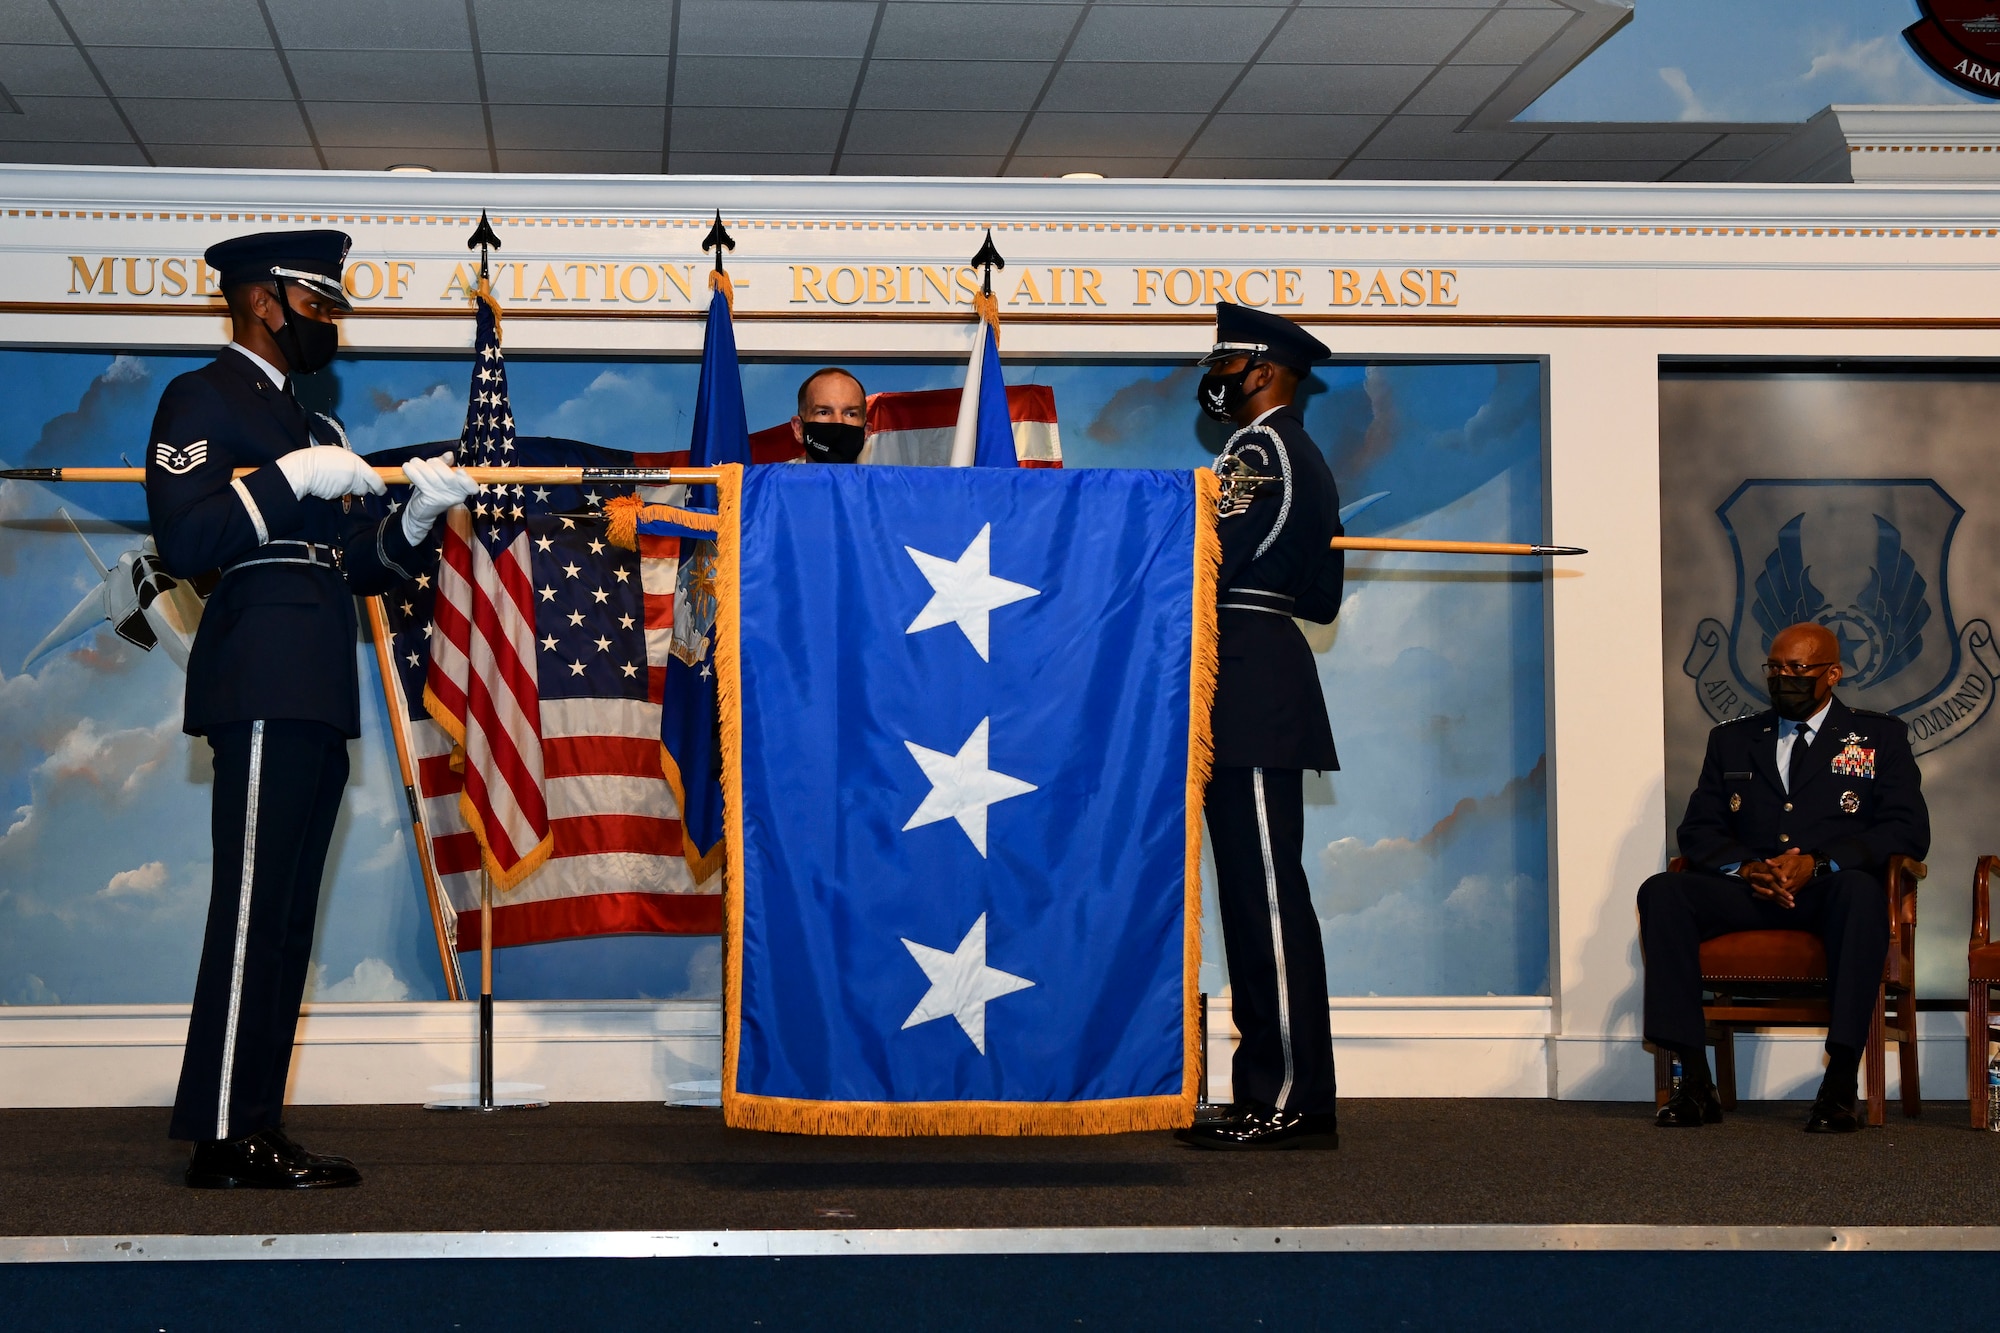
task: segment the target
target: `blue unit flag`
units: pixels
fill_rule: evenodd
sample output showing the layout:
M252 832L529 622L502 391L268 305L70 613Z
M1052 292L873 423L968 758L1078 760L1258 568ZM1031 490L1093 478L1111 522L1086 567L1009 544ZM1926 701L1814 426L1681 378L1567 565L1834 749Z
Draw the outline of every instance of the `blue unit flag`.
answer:
M1215 663L1215 477L1207 471L762 467L729 471L721 497L718 639L728 839L724 1108L730 1125L797 1132L911 1134L1111 1132L1187 1125L1195 1102L1200 823Z

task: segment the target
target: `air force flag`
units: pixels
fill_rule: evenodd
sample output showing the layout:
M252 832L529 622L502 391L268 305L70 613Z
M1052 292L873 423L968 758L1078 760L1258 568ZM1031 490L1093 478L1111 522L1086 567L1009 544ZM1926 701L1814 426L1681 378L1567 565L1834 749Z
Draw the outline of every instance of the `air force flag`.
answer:
M891 1134L1085 1133L1187 1125L1196 1094L1195 993L1199 930L1199 834L1215 659L1215 478L1206 472L766 467L725 470L718 625L728 846L724 1107L730 1125L796 1132Z

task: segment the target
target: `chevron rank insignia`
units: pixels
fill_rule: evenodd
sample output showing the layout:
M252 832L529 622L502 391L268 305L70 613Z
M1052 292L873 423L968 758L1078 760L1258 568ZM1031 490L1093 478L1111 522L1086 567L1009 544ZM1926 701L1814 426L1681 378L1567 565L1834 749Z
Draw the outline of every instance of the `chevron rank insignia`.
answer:
M155 462L164 470L175 475L184 474L205 463L208 443L204 438L182 447L177 447L161 442L155 444Z
M1850 740L1832 760L1832 772L1843 776L1875 778L1875 749L1863 747Z

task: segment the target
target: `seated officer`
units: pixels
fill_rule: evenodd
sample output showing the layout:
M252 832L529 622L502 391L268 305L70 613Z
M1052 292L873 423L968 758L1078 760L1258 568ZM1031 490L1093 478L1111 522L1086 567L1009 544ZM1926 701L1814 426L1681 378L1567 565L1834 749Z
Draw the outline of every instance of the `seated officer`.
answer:
M843 368L829 367L814 371L798 388L797 413L791 422L795 439L806 450L803 461L850 464L856 462L865 442L866 394L859 379Z
M1713 728L1699 780L1676 838L1690 870L1656 875L1643 884L1638 897L1645 962L1644 1036L1678 1055L1685 1073L1681 1087L1656 1118L1660 1127L1694 1127L1721 1121L1720 1106L1706 1060L1698 951L1703 940L1740 930L1812 930L1825 945L1831 990L1827 1069L1805 1126L1808 1133L1856 1131L1857 1074L1889 943L1883 867L1896 854L1922 858L1930 842L1929 818L1904 724L1891 716L1847 708L1832 693L1842 674L1835 635L1816 623L1792 625L1773 638L1765 670L1774 709Z

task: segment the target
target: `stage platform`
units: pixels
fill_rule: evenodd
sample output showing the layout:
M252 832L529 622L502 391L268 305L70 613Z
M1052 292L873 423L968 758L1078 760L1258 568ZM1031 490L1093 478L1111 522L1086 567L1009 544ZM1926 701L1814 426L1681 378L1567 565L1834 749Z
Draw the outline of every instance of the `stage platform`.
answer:
M761 1134L725 1129L719 1110L577 1103L491 1116L439 1115L404 1106L293 1108L287 1125L307 1145L353 1156L367 1177L361 1189L302 1195L191 1192L178 1184L185 1149L164 1140L164 1109L0 1111L0 1298L17 1310L145 1312L148 1318L202 1309L217 1319L265 1316L309 1329L363 1317L376 1327L433 1327L446 1306L497 1327L532 1327L586 1302L613 1328L700 1318L721 1326L877 1327L896 1309L917 1327L1182 1326L1176 1314L1232 1327L1294 1316L1319 1327L1339 1308L1373 1322L1514 1327L1677 1326L1673 1288L1722 1282L1765 1329L1828 1326L1812 1310L1852 1315L1892 1291L1901 1316L1964 1317L1990 1282L2000 1244L2000 1137L1966 1129L1963 1102L1928 1104L1924 1117L1842 1138L1803 1135L1804 1103L1747 1104L1718 1128L1660 1132L1645 1105L1514 1100L1360 1100L1343 1103L1340 1151L1241 1155L1191 1152L1163 1134L1057 1139L853 1139ZM950 1306L952 1291L981 1292L974 1305Z

